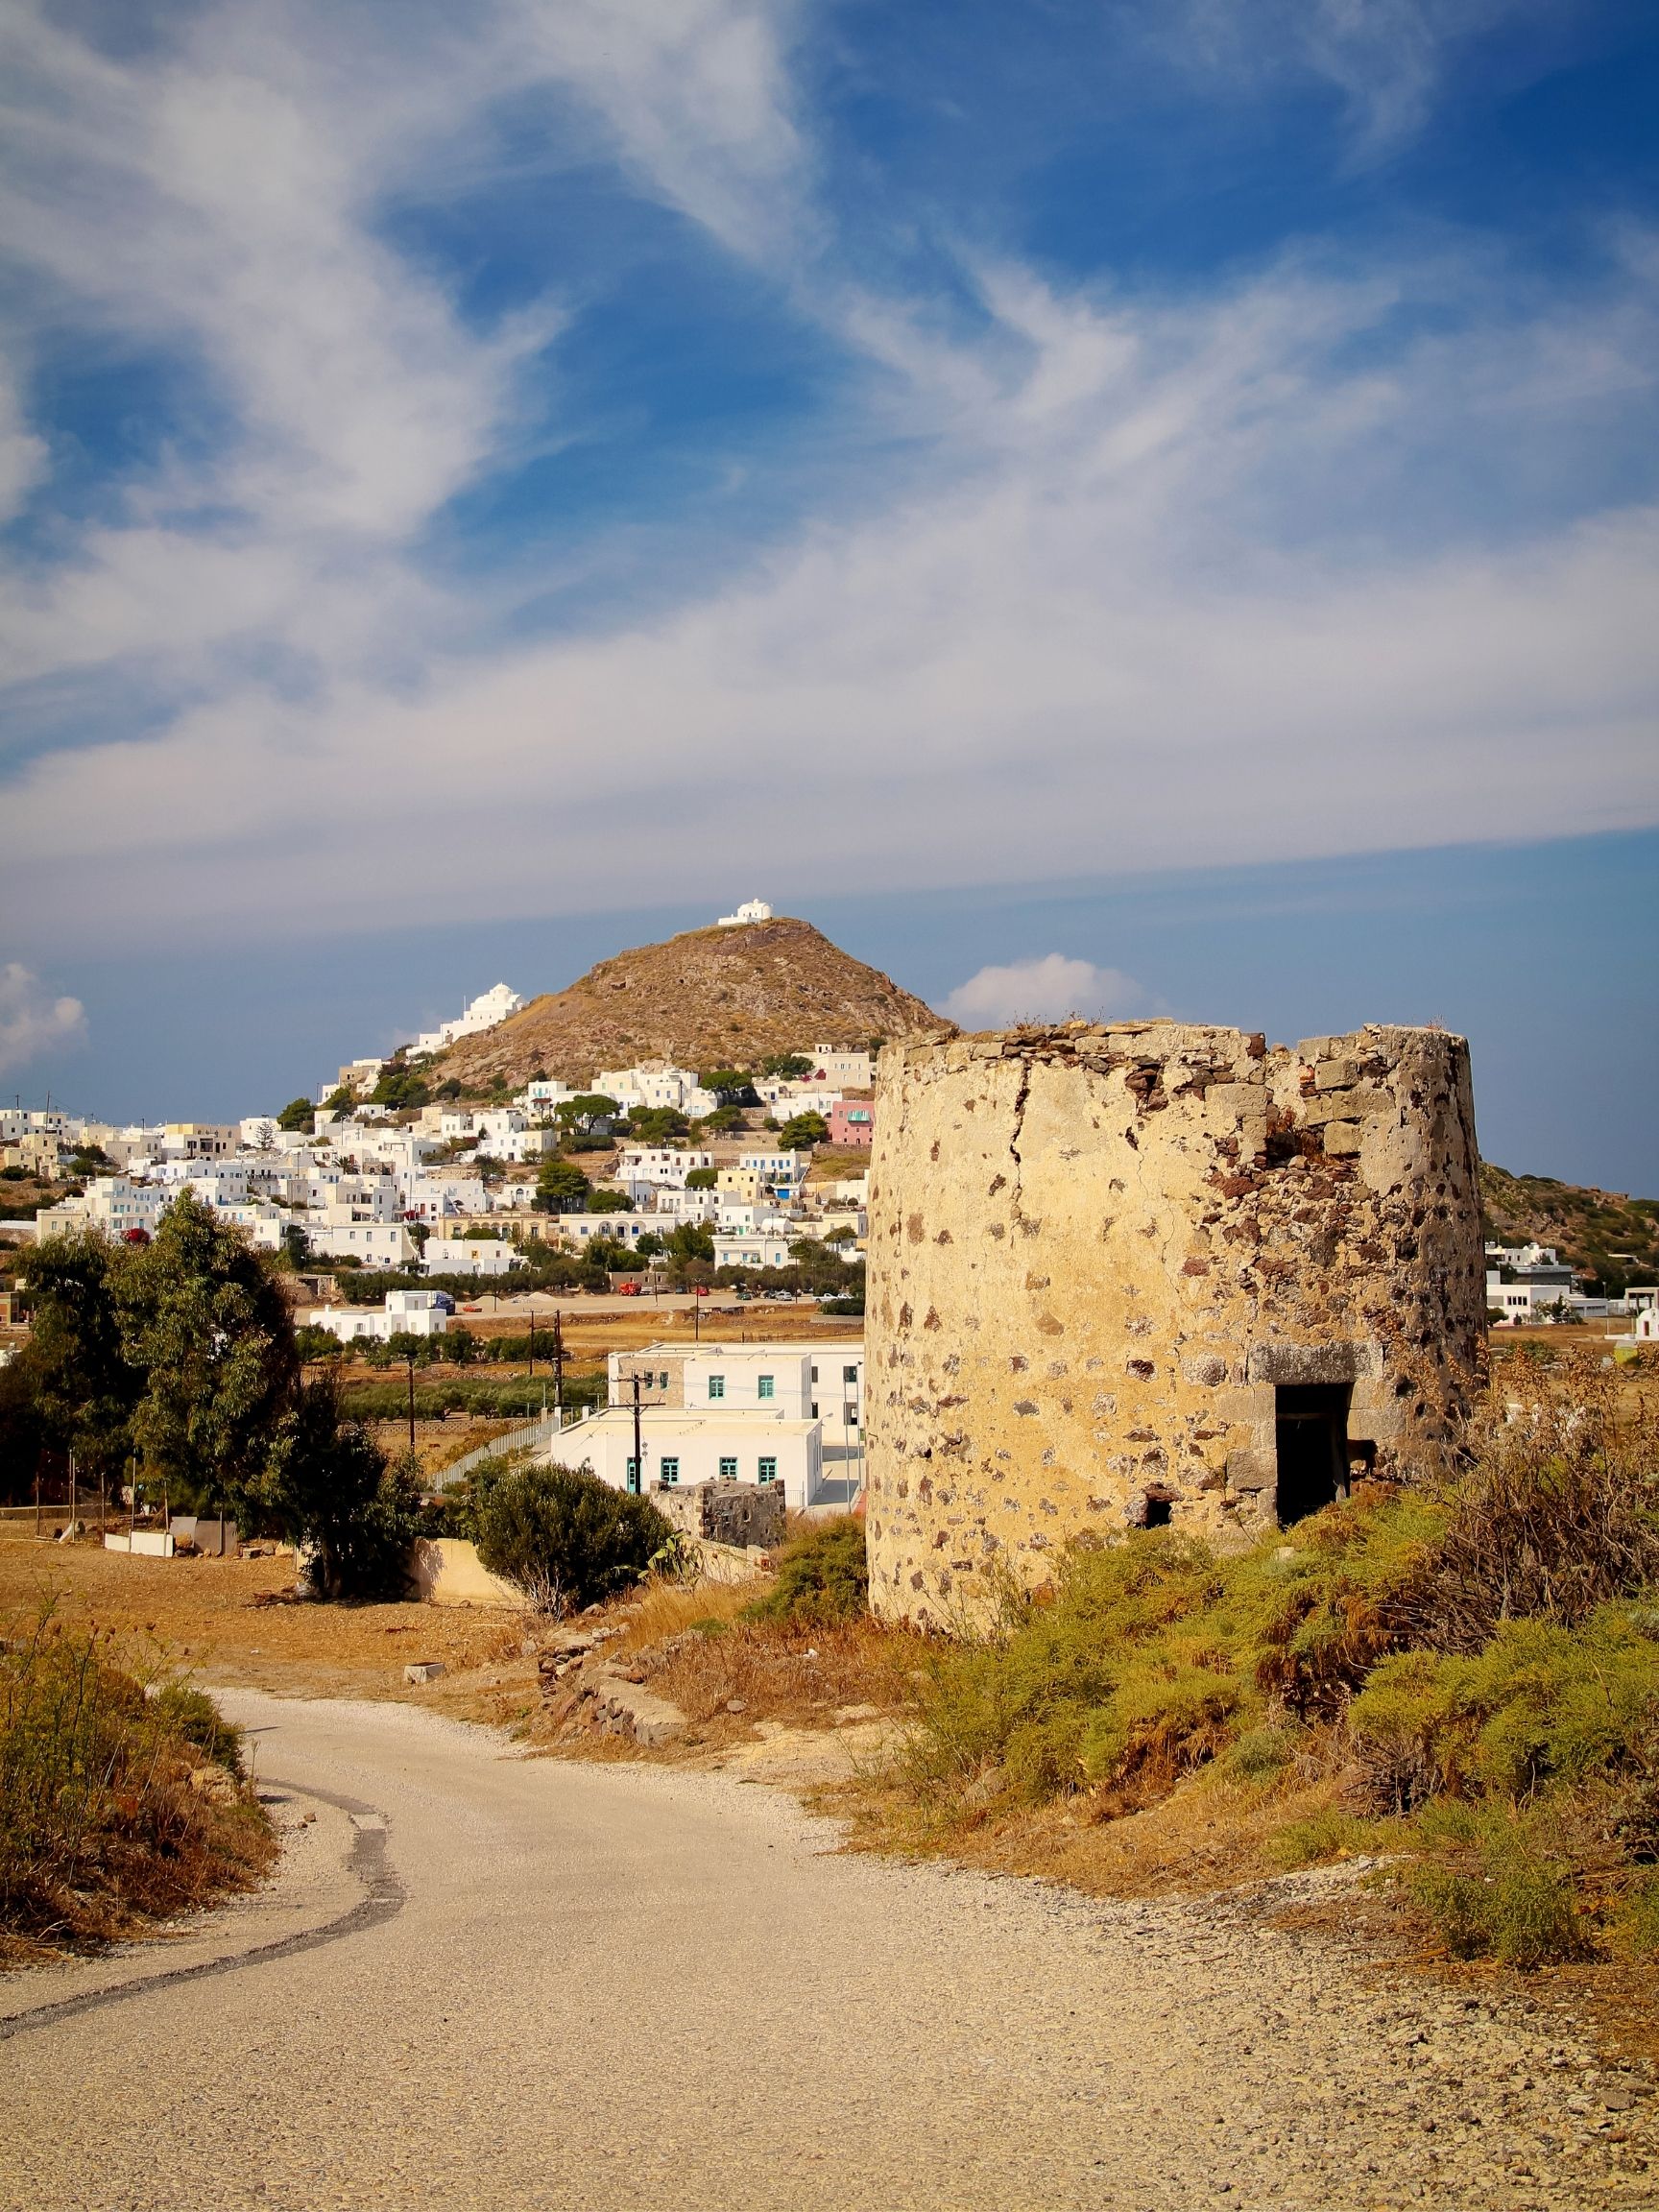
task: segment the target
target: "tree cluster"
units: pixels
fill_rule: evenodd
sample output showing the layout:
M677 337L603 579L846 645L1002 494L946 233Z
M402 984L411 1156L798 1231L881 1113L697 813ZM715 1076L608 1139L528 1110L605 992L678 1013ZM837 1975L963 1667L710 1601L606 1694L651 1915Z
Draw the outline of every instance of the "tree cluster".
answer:
M12 1494L31 1486L41 1456L73 1453L81 1479L121 1484L131 1465L145 1492L188 1509L228 1508L244 1528L279 1532L314 1553L319 1585L325 1595L376 1595L400 1585L417 1503L409 1471L392 1471L365 1431L342 1418L332 1375L306 1381L290 1313L273 1270L208 1207L186 1191L166 1210L151 1240L127 1244L92 1233L51 1238L29 1257L26 1285L35 1318L29 1344L0 1375L0 1451Z

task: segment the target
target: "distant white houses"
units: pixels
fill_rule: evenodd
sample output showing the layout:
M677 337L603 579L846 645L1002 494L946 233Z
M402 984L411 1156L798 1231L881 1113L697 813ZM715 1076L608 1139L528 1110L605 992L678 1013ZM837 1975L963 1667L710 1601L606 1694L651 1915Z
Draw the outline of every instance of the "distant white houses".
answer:
M739 1171L756 1177L760 1190L783 1201L792 1198L806 1181L812 1156L809 1151L783 1151L770 1150L740 1153L737 1164Z
M427 1240L423 1255L425 1269L429 1275L467 1275L492 1278L504 1276L523 1261L517 1246L505 1239L433 1237Z
M164 1158L199 1160L227 1158L239 1148L241 1133L239 1125L211 1124L200 1122L178 1122L163 1124L161 1151Z
M820 1045L813 1049L812 1080L853 1090L868 1090L872 1083L872 1056L868 1050L854 1050Z
M326 1331L344 1342L365 1339L384 1341L400 1332L424 1338L446 1333L451 1304L445 1292L431 1290L397 1290L386 1293L383 1308L330 1307L312 1310L301 1317L307 1324Z
M135 1230L152 1235L174 1193L159 1187L132 1182L123 1175L100 1177L87 1184L84 1193L36 1214L36 1239L91 1228L120 1238Z
M642 1406L649 1409L705 1411L814 1420L832 1411L838 1418L848 1403L855 1412L861 1399L864 1352L862 1342L824 1344L657 1341L637 1351L613 1351L608 1356L608 1403L632 1407L634 1377L639 1377Z
M790 1244L800 1233L797 1225L791 1224L786 1232L716 1233L713 1238L715 1268L745 1267L760 1269L780 1269L793 1264Z
M320 1105L343 1090L360 1098L366 1096L374 1087L385 1061L376 1056L364 1056L341 1066L332 1081L326 1080L318 1087L318 1100Z
M633 1248L645 1234L661 1234L665 1225L661 1218L651 1214L617 1212L596 1214L567 1214L557 1217L557 1238L581 1250L597 1238Z
M1610 1310L1606 1298L1589 1298L1580 1290L1574 1268L1560 1259L1556 1248L1534 1243L1511 1248L1490 1243L1485 1247L1486 1266L1485 1289L1487 1310L1505 1322L1520 1323L1604 1318Z
M594 1079L594 1093L611 1098L631 1112L638 1110L667 1110L680 1112L694 1119L714 1112L719 1102L715 1094L703 1089L696 1072L665 1063L657 1063L598 1071Z
M365 1267L401 1269L414 1263L419 1254L407 1228L400 1222L383 1223L332 1219L310 1213L297 1217L314 1254L335 1260L355 1259Z
M757 899L746 902L738 907L734 913L719 917L717 926L731 927L767 922L773 918L773 910L767 902Z
M709 1151L629 1146L619 1152L615 1169L617 1182L635 1182L673 1189L684 1189L690 1172L714 1167L714 1155Z

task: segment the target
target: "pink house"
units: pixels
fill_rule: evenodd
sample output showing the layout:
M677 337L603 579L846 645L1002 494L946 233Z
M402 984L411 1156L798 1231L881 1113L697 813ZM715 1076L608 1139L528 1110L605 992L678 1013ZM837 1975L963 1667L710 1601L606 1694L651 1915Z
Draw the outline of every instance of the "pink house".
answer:
M828 1118L830 1143L837 1146L852 1146L870 1148L873 1142L874 1122L873 1108L869 1102L838 1099L830 1107Z

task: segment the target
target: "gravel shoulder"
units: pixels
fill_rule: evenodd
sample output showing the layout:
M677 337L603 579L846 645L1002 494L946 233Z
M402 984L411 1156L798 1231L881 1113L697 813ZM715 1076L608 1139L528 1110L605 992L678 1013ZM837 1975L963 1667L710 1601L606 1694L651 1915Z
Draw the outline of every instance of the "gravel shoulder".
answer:
M225 1702L256 1735L260 1775L376 1810L402 1907L341 1937L27 2026L0 2045L0 2205L155 2212L192 2207L436 2206L583 2208L920 2207L1304 2208L1650 2206L1659 2188L1659 2132L1646 2077L1609 2069L1543 2016L1358 1971L1329 1943L1270 1926L1247 1904L1094 1899L1044 1883L839 1853L836 1831L779 1792L720 1773L520 1758L497 1735L404 1705L279 1699L239 1691ZM342 1866L340 1829L326 1848L305 1829L285 1864L286 1895L322 1895Z

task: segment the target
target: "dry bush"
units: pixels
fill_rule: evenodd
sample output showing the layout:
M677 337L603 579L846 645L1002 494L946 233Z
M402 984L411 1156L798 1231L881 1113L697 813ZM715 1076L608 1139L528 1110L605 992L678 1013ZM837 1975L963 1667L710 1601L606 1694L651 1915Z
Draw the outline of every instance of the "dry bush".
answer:
M692 1629L673 1639L651 1683L697 1722L709 1722L738 1698L747 1723L762 1719L822 1726L827 1711L864 1704L887 1713L908 1707L914 1698L914 1675L923 1647L920 1638L866 1621L816 1628L779 1623L742 1623L705 1634Z
M757 1585L753 1582L729 1584L703 1581L688 1585L669 1578L654 1578L645 1588L643 1595L627 1608L625 1630L618 1648L628 1654L658 1647L697 1625L709 1623L724 1626L733 1622L754 1597Z
M65 1626L48 1607L0 1639L0 1955L96 1943L254 1883L276 1848L265 1816L240 1780L240 1740L203 1695L173 1681L145 1685L116 1662L108 1639L94 1629Z
M1482 1649L1503 1621L1531 1618L1575 1626L1606 1602L1659 1584L1659 1421L1648 1399L1622 1400L1617 1378L1579 1354L1547 1374L1533 1370L1513 1380L1520 1398L1500 1391L1468 1440L1469 1467L1446 1496L1447 1525L1423 1568L1398 1600L1397 1619L1407 1641L1441 1651L1471 1654Z

